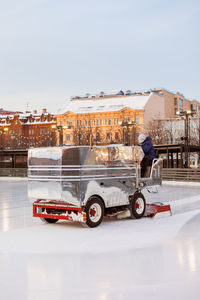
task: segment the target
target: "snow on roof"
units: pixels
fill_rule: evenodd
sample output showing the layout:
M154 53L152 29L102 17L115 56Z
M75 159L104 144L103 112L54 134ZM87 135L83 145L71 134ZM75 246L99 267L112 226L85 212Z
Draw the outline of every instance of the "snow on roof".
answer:
M46 121L48 120L44 121L35 122L35 120L32 122L29 121L23 124L24 125L31 125L46 124L50 124L55 123L57 122L53 120L51 121Z
M73 112L78 114L81 113L85 113L108 112L117 111L121 110L125 108L130 108L135 110L138 109L144 109L145 106L152 94L152 93L149 95L136 95L117 97L106 98L98 99L78 100L70 100L65 107L59 114L60 114L64 113L68 111Z

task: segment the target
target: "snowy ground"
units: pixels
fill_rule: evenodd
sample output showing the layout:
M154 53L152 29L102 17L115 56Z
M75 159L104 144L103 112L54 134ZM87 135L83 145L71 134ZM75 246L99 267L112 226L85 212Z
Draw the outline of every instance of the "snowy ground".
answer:
M171 204L173 216L161 219L121 220L104 220L100 227L93 229L84 228L79 224L62 222L54 224L44 224L38 219L32 217L31 201L27 197L27 180L0 179L0 290L2 299L38 300L65 299L97 299L102 300L117 299L189 299L199 299L200 285L200 184L192 185L164 184L157 194L149 194L146 190L145 195L148 202L162 201Z

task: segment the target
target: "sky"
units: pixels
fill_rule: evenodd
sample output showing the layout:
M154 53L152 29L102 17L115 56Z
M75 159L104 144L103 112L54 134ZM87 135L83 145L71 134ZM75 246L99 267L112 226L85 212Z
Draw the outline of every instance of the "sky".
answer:
M143 91L152 88L165 88L173 92L180 92L190 99L200 100L200 80L199 76L200 64L200 0L100 0L9 0L0 0L0 108L23 111L46 108L51 112L55 112L66 105L66 101L72 96L83 96L87 93L94 95L102 91L124 90Z

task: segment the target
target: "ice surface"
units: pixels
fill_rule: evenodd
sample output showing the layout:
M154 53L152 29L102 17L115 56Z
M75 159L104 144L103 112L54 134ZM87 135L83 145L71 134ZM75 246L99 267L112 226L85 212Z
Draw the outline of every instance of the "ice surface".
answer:
M45 224L36 218L32 218L32 207L26 193L27 180L20 180L0 179L0 265L1 269L0 278L1 299L38 299L79 299L119 300L126 299L188 299L195 300L199 299L200 285L200 229L199 187L185 184L182 186L166 184L160 189L158 194L149 194L146 190L145 195L147 202L161 201L172 205L173 217L154 220L147 218L139 220L104 220L100 227L93 229L84 228L78 223L59 222L55 224Z

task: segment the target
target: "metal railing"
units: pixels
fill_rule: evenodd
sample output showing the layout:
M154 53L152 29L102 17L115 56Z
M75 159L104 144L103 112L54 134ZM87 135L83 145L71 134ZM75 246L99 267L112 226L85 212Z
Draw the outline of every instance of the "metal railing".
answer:
M27 177L27 168L0 168L0 177Z
M163 171L163 180L166 180L171 181L169 180L176 181L187 181L196 182L200 182L200 168L193 169L189 168L164 168Z

